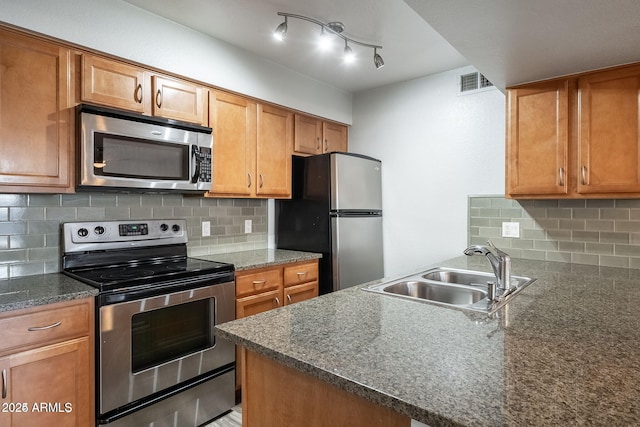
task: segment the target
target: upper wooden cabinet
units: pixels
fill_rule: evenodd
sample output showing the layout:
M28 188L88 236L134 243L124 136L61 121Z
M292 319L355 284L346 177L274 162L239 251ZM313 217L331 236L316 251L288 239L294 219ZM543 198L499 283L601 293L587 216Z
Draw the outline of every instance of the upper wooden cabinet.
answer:
M640 81L640 66L635 66L587 75L578 79L579 101L578 166L578 192L582 194L622 193L640 193L640 136L639 123Z
M293 142L293 112L284 109L260 104L244 97L223 92L210 90L210 122L214 132L213 153L213 177L212 190L206 196L215 197L240 197L287 198L291 196L291 158Z
M640 197L640 123L639 114L640 92L640 66L635 65L511 88L507 92L506 194L509 198L593 198Z
M94 103L111 107L124 109L145 114L206 125L208 124L206 88L186 81L165 76L147 71L143 68L93 55L84 54L82 58L82 101Z
M73 151L73 113L72 104L73 96L71 51L66 48L28 36L0 29L0 192L48 192L57 193L72 192L74 187L72 168Z
M336 151L346 152L348 148L348 127L341 124L327 121L303 114L295 113L295 120L294 152L297 154L319 154Z
M568 188L569 114L569 80L562 80L531 85L523 88L507 90L507 134L506 193L511 196L526 195L539 195L558 196L566 194Z

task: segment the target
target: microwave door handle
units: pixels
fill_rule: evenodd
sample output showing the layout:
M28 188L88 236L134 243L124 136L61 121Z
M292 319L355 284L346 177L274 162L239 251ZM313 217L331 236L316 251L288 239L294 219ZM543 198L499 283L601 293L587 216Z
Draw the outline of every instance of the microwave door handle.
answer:
M196 145L192 145L192 160L191 165L193 166L195 160L195 167L193 167L194 172L191 178L191 183L196 183L198 182L198 178L200 174L201 158L200 150L199 149Z

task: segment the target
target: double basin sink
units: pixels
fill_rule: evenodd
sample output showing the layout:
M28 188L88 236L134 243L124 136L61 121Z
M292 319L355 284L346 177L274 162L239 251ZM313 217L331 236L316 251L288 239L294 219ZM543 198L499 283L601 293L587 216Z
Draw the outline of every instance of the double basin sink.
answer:
M488 282L495 282L496 278L494 274L481 272L441 267L436 267L421 273L392 281L365 287L364 290L403 298L466 310L476 311L491 314L503 306L527 286L537 280L532 278L517 276L511 276L511 282L509 290L495 300L490 300L488 296Z

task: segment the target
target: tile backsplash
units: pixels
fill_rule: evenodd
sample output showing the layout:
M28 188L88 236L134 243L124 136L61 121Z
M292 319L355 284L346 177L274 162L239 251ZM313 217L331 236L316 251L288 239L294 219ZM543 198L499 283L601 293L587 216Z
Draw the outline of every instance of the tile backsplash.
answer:
M469 244L484 244L489 238L500 248L515 258L567 262L600 266L640 268L640 200L512 200L497 196L469 196L468 237ZM502 238L502 222L518 222L520 226L520 238Z
M217 199L169 194L78 193L66 195L58 194L47 195L39 194L0 194L0 279L60 271L60 224L64 222L79 221L180 218L187 220L188 232L188 252L190 256L205 255L235 251L267 248L267 201L256 199ZM202 238L201 221L210 221L211 236ZM252 219L252 233L244 234L244 220Z

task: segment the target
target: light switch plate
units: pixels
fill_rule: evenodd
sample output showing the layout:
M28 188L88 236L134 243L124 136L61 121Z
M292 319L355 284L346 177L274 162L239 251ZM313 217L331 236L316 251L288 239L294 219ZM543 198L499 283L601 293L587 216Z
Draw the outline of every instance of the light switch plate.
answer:
M515 238L519 238L520 236L520 226L519 222L502 222L502 237Z
M202 236L205 237L206 237L211 235L210 226L210 221L203 221L202 224Z
M245 220L245 233L251 233L252 231L252 220Z

